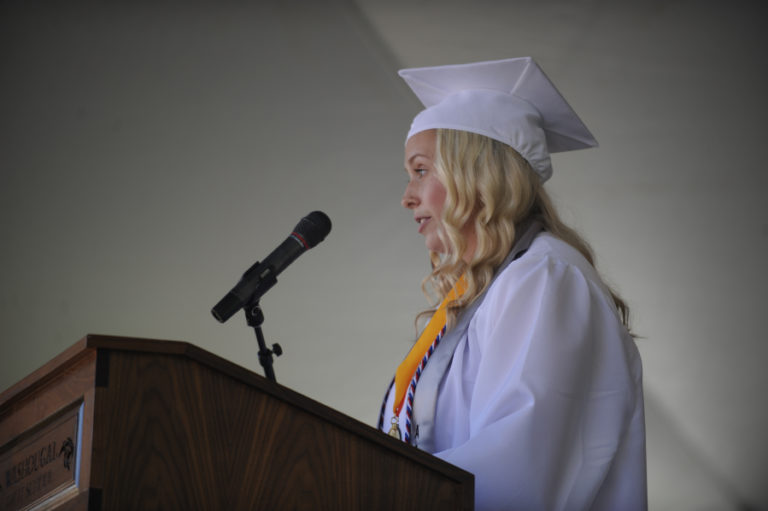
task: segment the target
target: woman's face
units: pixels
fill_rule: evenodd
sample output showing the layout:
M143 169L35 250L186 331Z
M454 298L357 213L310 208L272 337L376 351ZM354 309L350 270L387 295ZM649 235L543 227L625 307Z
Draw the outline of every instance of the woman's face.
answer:
M438 233L443 229L441 215L446 197L446 189L438 178L434 164L436 140L436 130L429 130L415 134L407 141L405 151L405 168L409 178L401 203L404 207L413 211L414 219L418 225L418 232L424 236L426 247L432 251L442 253L446 251Z

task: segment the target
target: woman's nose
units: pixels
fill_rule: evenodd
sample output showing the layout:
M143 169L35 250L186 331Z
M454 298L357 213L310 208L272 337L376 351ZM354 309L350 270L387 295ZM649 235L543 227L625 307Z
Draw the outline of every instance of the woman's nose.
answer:
M411 182L406 187L405 191L401 200L401 205L405 208L412 209L418 205L418 200L416 196L413 192Z

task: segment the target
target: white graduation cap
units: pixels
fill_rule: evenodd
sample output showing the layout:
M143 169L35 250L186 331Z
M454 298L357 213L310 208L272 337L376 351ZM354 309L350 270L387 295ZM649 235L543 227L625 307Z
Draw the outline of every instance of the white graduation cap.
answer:
M550 153L593 147L598 144L593 136L532 58L524 57L510 59L455 65L405 69L399 71L399 75L404 79L426 108L413 119L407 139L418 132L438 128L456 129L484 135L513 147L527 160L544 181L552 175Z

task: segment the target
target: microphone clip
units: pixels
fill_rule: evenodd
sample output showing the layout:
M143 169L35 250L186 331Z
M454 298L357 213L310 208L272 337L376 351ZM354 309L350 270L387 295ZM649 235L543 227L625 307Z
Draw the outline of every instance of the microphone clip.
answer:
M256 298L247 304L244 308L247 324L254 329L259 347L258 357L260 365L263 367L266 378L275 383L276 379L273 366L273 355L279 357L283 352L281 346L277 343L272 344L271 349L267 348L266 343L261 326L264 321L264 315L259 303L259 294L255 294ZM276 282L276 278L272 276L273 281L269 288Z

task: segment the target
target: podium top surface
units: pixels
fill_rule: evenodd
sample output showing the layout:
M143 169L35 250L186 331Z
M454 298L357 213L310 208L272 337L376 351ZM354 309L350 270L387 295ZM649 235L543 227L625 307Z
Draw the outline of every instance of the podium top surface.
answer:
M180 341L160 340L89 334L84 337L39 368L0 394L0 418L15 403L34 395L36 390L52 381L72 366L90 358L98 365L99 357L111 352L131 352L139 354L149 354L179 356L205 366L318 417L368 441L375 443L415 462L433 467L456 481L473 480L472 474L416 448L390 437L370 426L277 383L270 381L258 374L190 343Z
M58 371L95 350L99 349L177 355L182 355L202 363L227 372L240 370L250 372L239 366L187 342L166 340L159 340L92 334L87 335L59 354L42 366L0 393L0 407L13 399L25 394L33 387L39 384Z

